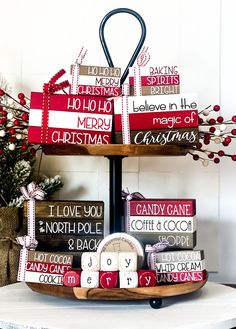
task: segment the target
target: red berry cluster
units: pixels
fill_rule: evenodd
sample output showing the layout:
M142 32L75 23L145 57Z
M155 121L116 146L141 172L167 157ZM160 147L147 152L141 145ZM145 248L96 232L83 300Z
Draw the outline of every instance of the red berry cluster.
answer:
M9 156L16 157L20 159L30 160L35 156L36 150L32 145L28 144L27 138L29 115L29 108L27 104L27 99L23 93L18 93L18 99L14 99L11 95L7 94L4 90L0 89L0 161ZM11 100L10 105L5 99Z
M198 121L199 123L199 143L193 147L190 153L195 161L201 160L204 166L208 165L209 161L211 161L216 164L220 163L220 159L223 157L230 157L234 161L236 161L236 154L228 154L222 149L214 151L208 149L208 145L212 142L219 145L226 147L230 145L233 138L236 138L236 128L228 128L232 125L236 124L236 114L230 120L226 120L221 116L217 116L217 114L220 110L220 105L214 105L212 109L210 105L205 109L199 113ZM209 117L209 113L214 113L216 117Z

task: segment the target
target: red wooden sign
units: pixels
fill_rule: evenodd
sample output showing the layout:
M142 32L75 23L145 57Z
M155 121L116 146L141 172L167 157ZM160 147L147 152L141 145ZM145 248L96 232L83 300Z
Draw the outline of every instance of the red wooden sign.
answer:
M117 98L114 103L115 119L115 129L116 143L133 144L158 144L162 145L173 144L180 144L184 145L195 144L198 142L198 109L197 98L195 94L175 94L173 95L161 95L157 97L149 96L125 96Z
M32 92L31 96L30 113L28 135L28 141L33 143L50 144L109 144L111 135L113 107L113 100L104 97L88 96L53 94L49 96L47 107L45 108L45 101L43 93L38 93Z
M141 116L136 113L130 113L129 116L130 126L130 130L141 130L154 129L152 130L159 129L168 129L190 127L198 127L198 110L183 110L181 111L167 111L163 113L162 112L156 113L142 113ZM115 117L115 122L116 132L122 132L122 114L117 114Z
M207 274L206 270L201 271L183 272L178 272L158 273L157 271L157 279L158 283L165 283L169 282L173 283L182 282L196 282L205 280L207 276Z
M111 87L103 86L85 85L78 85L77 89L77 93L81 95L92 95L106 97L113 97L120 96L121 94L121 88L119 87Z
M179 75L161 75L157 76L141 76L141 85L144 86L152 86L169 85L178 85L180 84L180 80ZM131 86L134 86L134 77L130 76L132 77L129 77L129 82Z
M128 203L129 208L130 208L129 212L130 216L177 216L175 217L182 216L180 217L189 216L194 216L196 213L196 199L144 199L142 200L133 200Z

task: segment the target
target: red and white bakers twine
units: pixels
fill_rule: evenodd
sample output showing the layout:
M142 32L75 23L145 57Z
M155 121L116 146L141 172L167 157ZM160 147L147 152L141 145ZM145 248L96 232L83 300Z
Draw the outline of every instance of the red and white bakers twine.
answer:
M141 76L141 72L140 67L146 66L150 59L150 54L147 52L148 48L149 47L143 47L142 51L141 52L137 58L137 62L136 60L137 65L135 66L134 67L134 95L137 96L142 96L142 89Z
M137 192L130 193L128 188L126 186L126 189L123 189L122 192L122 199L126 200L126 214L128 222L128 231L130 231L130 219L129 221L130 215L130 201L133 200L145 199L145 198L141 193Z
M141 77L140 66L134 66L134 95L137 96L142 96L142 90L141 81Z
M123 96L121 97L122 105L122 114L121 118L122 122L122 134L123 144L130 144L131 142L130 133L129 114L128 98L129 96L129 84L125 83L124 83L122 87L122 94Z
M18 273L17 277L17 281L25 282L26 270L27 263L28 257L28 250L25 248L24 248L20 251L19 264Z
M39 188L33 181L32 183L28 184L27 188L23 187L20 188L22 194L25 200L28 200L27 207L27 235L16 238L17 242L23 247L20 253L19 265L18 276L17 281L25 281L25 277L27 261L28 257L28 250L34 250L37 246L38 242L35 238L35 200L43 200L45 195L44 191Z
M130 200L127 200L126 205L126 217L127 215L126 219L128 222L128 228L127 226L129 232L130 230Z
M139 67L144 66L146 66L150 59L150 54L146 51L148 51L148 47L144 48L146 47L144 46L141 52L137 58L137 64Z
M44 84L43 89L43 93L42 112L42 116L41 137L41 143L47 143L48 141L48 123L49 119L50 101L50 96L56 92L62 90L70 86L68 79L60 83L56 83L59 78L60 78L66 73L64 69L63 69L59 71L50 79L50 81L49 82Z
M160 252L167 248L168 244L167 242L160 242L153 245L147 244L145 247L145 252L147 252L147 264L149 269L154 269L155 267L155 257L153 257L153 254Z
M128 187L125 188L127 189L123 189L122 192L122 199L125 200L129 201L134 200L136 200L145 199L145 198L141 193L137 192L130 193Z
M73 94L77 94L77 90L79 82L80 70L80 65L82 64L83 60L86 55L87 51L88 50L83 48L85 47L82 47L80 52L73 66L72 67L72 80L70 93Z

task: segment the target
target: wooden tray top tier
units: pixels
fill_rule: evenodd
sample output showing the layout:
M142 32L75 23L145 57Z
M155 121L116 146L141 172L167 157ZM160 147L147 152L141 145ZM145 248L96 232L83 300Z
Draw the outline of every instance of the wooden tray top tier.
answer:
M127 145L120 144L98 145L58 145L43 145L43 152L47 155L69 155L74 156L79 155L102 156L183 156L188 153L188 149L186 146L168 145L163 146L161 145L133 145L135 144Z
M83 300L85 299L90 300L140 300L160 298L175 296L186 294L196 291L203 287L207 281L207 279L199 282L192 282L173 284L154 286L156 287L147 287L131 288L127 289L123 288L106 289L98 288L93 288L69 287L52 285L36 283L27 283L30 289L34 291L42 294L54 296L59 297L76 299Z

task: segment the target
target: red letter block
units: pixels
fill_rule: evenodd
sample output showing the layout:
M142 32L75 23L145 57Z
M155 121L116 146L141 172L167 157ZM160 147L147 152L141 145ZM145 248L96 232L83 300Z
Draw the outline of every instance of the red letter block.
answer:
M138 283L139 287L149 287L156 286L157 282L156 271L154 270L139 270L138 273Z
M71 287L75 287L80 285L81 270L68 270L64 273L63 280L63 284L66 286Z
M119 275L118 271L100 271L99 274L99 284L101 288L117 288L118 286L118 279Z

